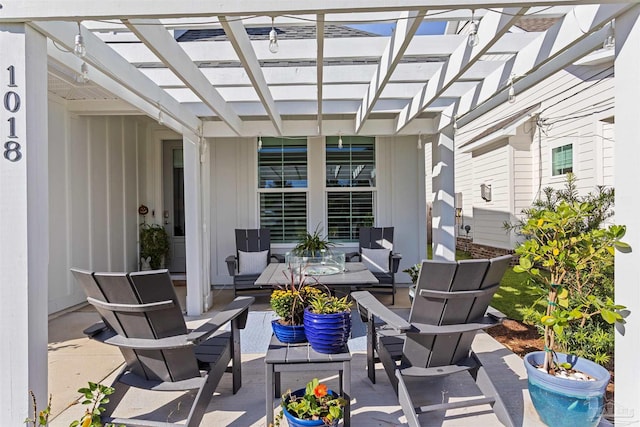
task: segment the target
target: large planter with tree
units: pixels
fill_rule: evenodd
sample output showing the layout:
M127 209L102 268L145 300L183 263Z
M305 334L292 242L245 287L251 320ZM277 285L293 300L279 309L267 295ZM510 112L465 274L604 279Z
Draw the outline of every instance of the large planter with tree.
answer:
M145 223L140 226L140 254L142 265L147 264L150 269L157 269L165 267L165 263L169 253L170 247L170 239L168 233L162 225Z
M544 335L544 351L528 355L525 360L531 397L534 406L545 423L551 426L566 426L570 425L593 426L598 425L603 409L603 394L609 379L608 371L585 359L560 353L563 348L557 343L567 343L566 336L575 326L579 329L598 319L609 324L625 321L621 313L625 307L614 304L612 297L599 295L598 287L604 272L613 269L614 248L627 251L630 247L621 241L625 233L625 226L613 225L605 228L591 222L597 213L594 203L562 200L538 209L532 209L527 212L528 218L519 225L519 231L526 239L516 250L520 262L513 271L529 273L533 282L544 290L544 310L534 317Z

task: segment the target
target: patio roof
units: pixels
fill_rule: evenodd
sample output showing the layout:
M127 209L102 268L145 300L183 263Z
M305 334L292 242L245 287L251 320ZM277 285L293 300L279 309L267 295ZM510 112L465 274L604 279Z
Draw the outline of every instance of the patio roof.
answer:
M600 48L610 21L632 7L634 3L602 5L571 1L497 1L485 4L476 1L444 2L369 2L362 6L345 5L340 2L308 2L293 9L288 2L244 2L240 5L193 2L186 6L164 1L136 2L135 6L109 0L100 2L23 2L9 0L0 11L0 22L26 21L49 38L49 90L67 101L70 109L80 114L103 114L110 109L119 114L144 114L179 132L206 136L311 135L356 134L368 135L434 134L457 119L462 126L505 101L510 84L519 94L555 72ZM79 24L88 53L81 59L72 54ZM479 45L473 47L466 43L473 18L478 24ZM278 36L278 53L269 52L268 40L272 22ZM80 83L76 80L84 60L89 65L89 82Z

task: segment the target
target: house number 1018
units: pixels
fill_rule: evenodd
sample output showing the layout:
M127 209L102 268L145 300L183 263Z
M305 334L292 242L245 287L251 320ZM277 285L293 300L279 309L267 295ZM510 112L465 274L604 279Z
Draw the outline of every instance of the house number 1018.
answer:
M4 150L3 155L5 159L12 162L16 162L22 159L21 145L17 140L19 139L16 133L16 116L12 116L8 118L9 126L9 135L6 137L10 139L4 143ZM7 85L10 89L5 92L3 99L3 103L4 109L10 113L15 113L19 111L21 106L21 102L19 94L11 89L18 87L15 83L15 70L13 64L7 68L9 75L9 84Z

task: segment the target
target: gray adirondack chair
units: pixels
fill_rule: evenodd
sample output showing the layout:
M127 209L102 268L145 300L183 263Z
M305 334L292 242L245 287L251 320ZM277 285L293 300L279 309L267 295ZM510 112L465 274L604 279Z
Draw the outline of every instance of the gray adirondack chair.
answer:
M198 426L208 404L224 372L231 372L233 376L233 394L241 387L240 330L245 327L249 306L254 302L254 297L238 297L196 330L187 329L168 270L157 270L132 273L96 273L72 268L73 277L83 286L89 303L93 305L104 320L83 331L92 339L119 347L125 359L125 365L113 383L115 391L106 407L102 420L115 425L140 426ZM130 387L156 391L195 391L195 397L184 422L174 424L146 419L112 417L112 413L122 401ZM232 324L229 332L220 329L227 323Z
M272 259L281 263L285 260L283 255L279 254L272 254L270 249L271 243L270 234L270 230L266 228L258 229L235 229L236 254L227 256L225 260L229 274L233 277L234 291L235 295L248 293L253 294L270 294L271 289L262 289L255 286L255 282L258 278L265 267ZM253 267L259 262L256 257L264 258L262 269ZM261 252L265 256L260 257Z
M395 295L396 291L395 282L395 273L397 273L402 256L400 254L393 252L393 243L394 227L361 227L359 230L359 251L346 254L346 261L353 261L355 258L369 266L374 265L368 268L378 280L379 284L373 289L368 289L373 292L388 293L392 294L392 305L395 304ZM384 258L379 263L374 255L375 251L389 251Z
M507 426L514 425L501 398L471 346L477 331L499 324L503 320L487 312L488 306L499 285L512 257L508 255L487 260L464 260L456 262L427 260L423 261L417 284L416 295L407 318L393 312L383 305L372 295L365 291L352 293L362 316L367 322L367 353L369 377L375 383L374 371L377 354L397 395L409 425L415 427L420 425L417 415L429 412L486 404L490 404L500 421ZM453 402L416 406L413 401L418 397L420 380L468 372L475 381L483 396Z

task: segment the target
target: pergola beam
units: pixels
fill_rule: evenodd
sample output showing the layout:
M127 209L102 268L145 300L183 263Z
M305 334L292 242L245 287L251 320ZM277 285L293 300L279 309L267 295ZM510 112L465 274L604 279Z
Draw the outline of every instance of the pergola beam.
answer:
M323 103L324 62L323 64L324 54L324 14L318 14L316 18L316 37L317 51L316 68L317 100L317 133L322 136L322 125Z
M166 66L210 108L239 135L241 130L242 123L240 118L229 106L225 100L198 68L167 30L162 26L158 20L132 20L123 22Z
M155 103L166 115L171 116L192 131L197 133L201 121L151 80L93 34L83 30L84 41L87 49L87 54L84 59L87 63L100 71L149 103ZM77 26L71 23L59 22L32 22L31 25L49 38L69 51L73 51L75 36L77 32Z
M247 0L240 2L212 2L208 0L194 0L178 2L167 0L141 0L126 2L119 0L86 1L68 0L4 0L0 12L0 22L20 22L38 20L85 20L169 18L205 17L216 16L283 15L381 12L419 10L425 7L425 0L372 0L365 2L346 2L342 0L310 0L302 2L294 2L283 0L274 0L267 2L260 0ZM444 10L465 9L469 10L508 7L523 7L611 3L616 3L616 0L506 0L429 0L428 7L432 10Z
M422 19L426 13L426 10L408 11L402 14L396 23L396 28L390 38L370 83L367 91L356 114L355 130L356 134L360 131L364 122L368 117L381 94L403 56L414 35L422 23Z
M526 8L506 9L487 13L481 22L478 30L479 44L474 47L468 45L467 40L463 41L452 53L448 61L444 63L434 77L429 80L423 89L418 93L414 97L400 113L398 117L397 131L401 130L430 104L437 99L454 83L463 76L465 72L489 50L491 46L497 43L500 39L527 10Z
M603 25L637 5L633 3L623 4L594 6L590 5L576 7L572 14L567 14L564 19L553 25L535 41L525 48L519 51L515 60L512 72L517 78L514 82L514 89L517 94L529 88L602 45L605 32ZM487 95L465 111L458 110L458 126L464 126L506 101L508 96L506 84L503 82L492 94L482 91Z
M250 40L241 20L237 20L233 19L229 20L224 16L220 16L219 19L245 70L254 88L275 128L278 135L282 135L282 120L276 106L272 95L269 89L265 78Z

